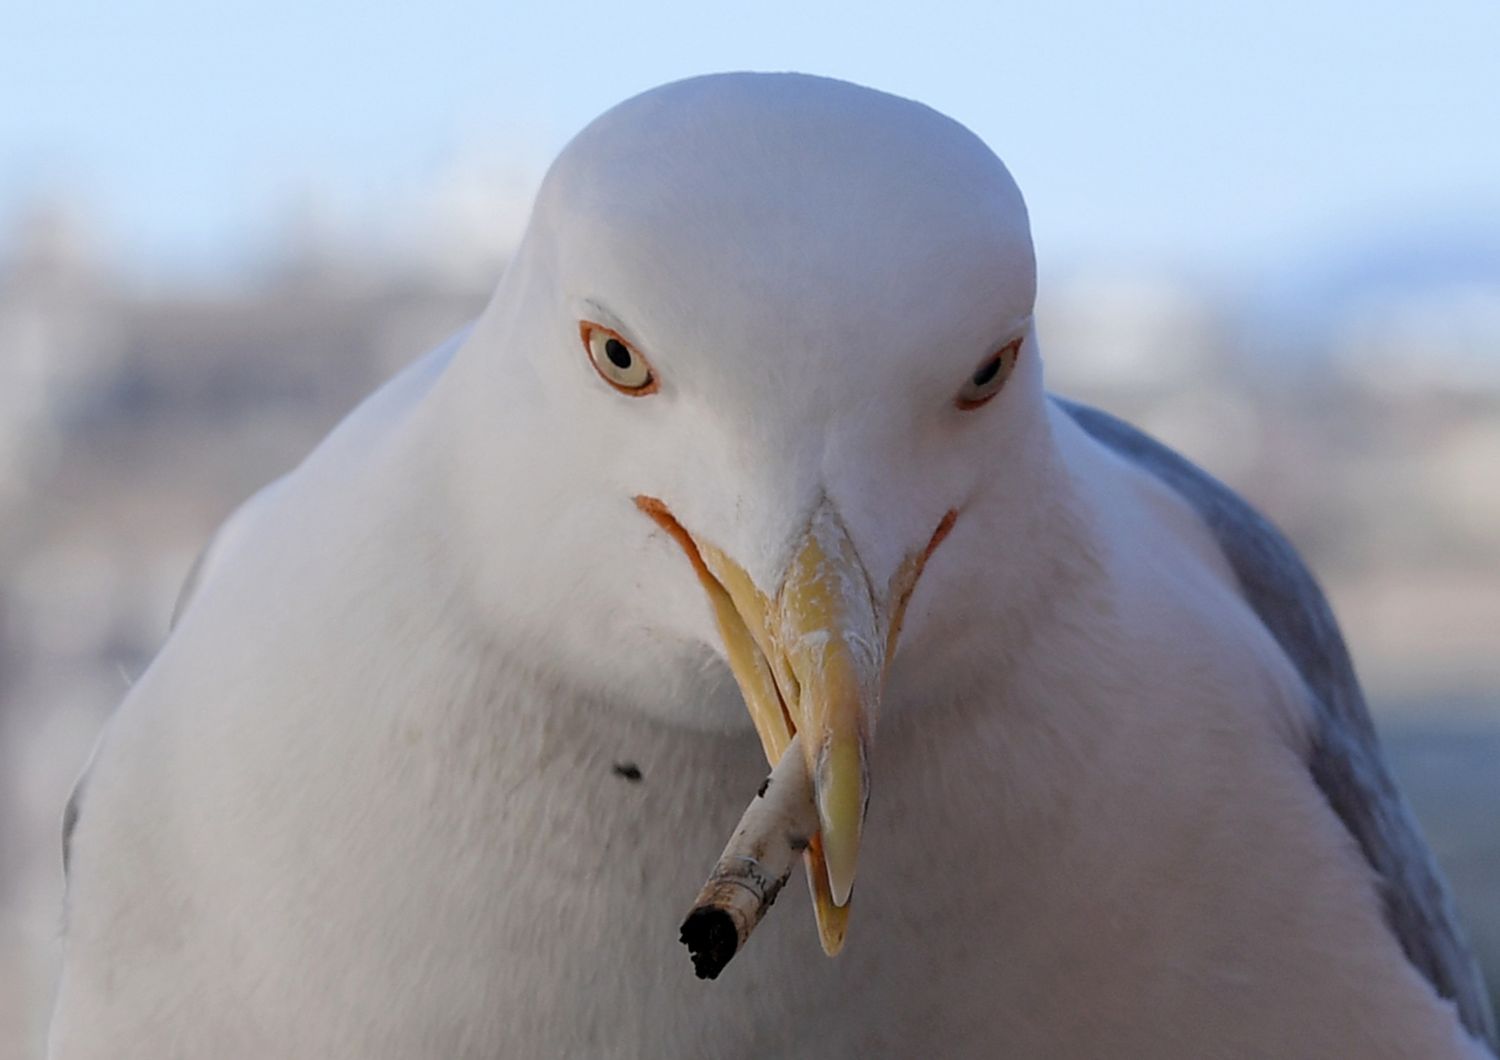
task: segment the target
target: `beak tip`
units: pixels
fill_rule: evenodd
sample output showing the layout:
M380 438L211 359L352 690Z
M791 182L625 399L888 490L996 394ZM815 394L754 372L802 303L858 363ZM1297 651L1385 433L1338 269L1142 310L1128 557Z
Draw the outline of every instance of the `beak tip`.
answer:
M841 909L847 906L851 898L855 873L852 861L830 856L827 859L829 895L834 905ZM825 855L829 853L825 846Z
M853 878L845 879L837 879L830 877L830 892L835 905L840 908L847 906L852 893Z
M854 881L868 789L862 740L833 739L825 748L825 754L818 763L815 774L821 836L826 862L830 894L835 905L841 908L848 903Z
M840 828L832 822L824 819L821 833L830 894L834 904L841 908L848 904L854 883L859 842L859 829Z

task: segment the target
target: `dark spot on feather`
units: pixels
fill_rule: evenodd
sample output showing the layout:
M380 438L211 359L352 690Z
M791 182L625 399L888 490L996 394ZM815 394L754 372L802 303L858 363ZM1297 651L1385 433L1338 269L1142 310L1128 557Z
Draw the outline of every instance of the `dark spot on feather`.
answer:
M639 767L634 762L617 762L613 764L612 770L615 775L623 778L632 783L641 781L643 774Z

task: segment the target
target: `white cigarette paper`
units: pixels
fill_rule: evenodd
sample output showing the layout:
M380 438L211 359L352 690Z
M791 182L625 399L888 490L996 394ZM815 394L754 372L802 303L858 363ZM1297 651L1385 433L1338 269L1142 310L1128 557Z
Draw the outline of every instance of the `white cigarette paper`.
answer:
M698 977L713 980L744 944L776 898L802 852L819 829L811 782L798 736L794 736L780 760L746 810L681 928L681 941L688 947Z

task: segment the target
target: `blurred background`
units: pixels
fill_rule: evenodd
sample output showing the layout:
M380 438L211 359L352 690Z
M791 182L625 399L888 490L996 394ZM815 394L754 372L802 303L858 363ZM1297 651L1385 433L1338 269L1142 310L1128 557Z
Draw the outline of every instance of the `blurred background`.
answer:
M1042 274L1040 325L1051 387L1133 418L1250 496L1301 546L1340 613L1395 768L1451 880L1472 937L1500 985L1500 62L1500 9L1490 0L1438 0L1426 5L1306 0L1230 5L1072 0L1026 6L943 0L817 7L777 0L726 10L665 4L331 3L78 2L5 8L0 35L0 1060L39 1055L60 931L60 810L100 724L161 643L177 587L215 526L244 496L291 465L368 390L477 313L501 273L545 164L575 130L613 102L665 80L720 69L796 69L839 76L921 99L968 124L1006 159L1030 202Z

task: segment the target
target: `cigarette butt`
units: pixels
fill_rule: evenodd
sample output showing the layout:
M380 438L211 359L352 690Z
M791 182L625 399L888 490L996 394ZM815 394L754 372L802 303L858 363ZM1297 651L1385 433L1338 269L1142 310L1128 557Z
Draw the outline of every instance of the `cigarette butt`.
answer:
M800 746L800 737L795 735L769 777L750 803L681 928L680 939L687 946L698 978L714 979L743 946L780 891L818 827L812 787Z

